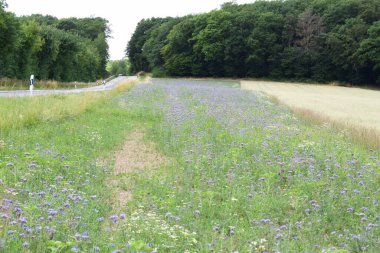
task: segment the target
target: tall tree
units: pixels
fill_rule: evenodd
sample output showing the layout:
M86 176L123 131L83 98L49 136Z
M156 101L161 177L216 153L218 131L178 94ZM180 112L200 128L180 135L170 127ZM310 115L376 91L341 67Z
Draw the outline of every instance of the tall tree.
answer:
M280 42L281 40L282 27L283 19L281 15L275 13L269 12L259 14L254 24L254 27L248 39L248 45L250 52L246 62L248 65L248 75L256 77L261 77L268 76L274 74L273 70L277 68L278 60L282 47Z
M189 76L192 74L193 56L193 46L194 42L191 41L193 33L195 26L192 17L187 17L181 21L181 22L174 26L170 33L168 34L167 41L166 45L162 49L162 54L165 61L165 65L164 66L169 75L178 76Z
M8 12L4 9L6 6L6 2L1 0L0 5L0 77L6 76L10 76L14 75L17 70L15 66L15 62L14 55L17 43L17 38L19 30L19 24L14 14Z
M143 52L143 48L145 43L149 39L152 28L159 23L162 19L151 18L153 19L144 19L140 21L137 25L136 29L132 36L130 41L129 41L126 49L126 53L130 60L132 65L132 71L135 72L141 71L145 71L149 70L149 63L146 57Z
M362 19L358 18L346 19L345 24L335 27L331 32L327 34L326 39L326 48L329 53L330 57L330 61L334 64L334 69L338 79L343 81L355 83L359 83L362 78L361 74L361 70L358 57L356 53L360 46L361 41L366 38L368 27Z
M233 31L232 23L231 20L232 16L228 12L221 10L223 11L214 11L208 14L207 23L206 27L197 34L195 38L196 43L195 43L194 47L201 52L207 68L209 75L216 76L221 76L225 75L224 67L225 65L225 51L226 47L225 38L229 36Z
M166 42L167 37L174 25L178 24L181 20L177 18L174 19L170 18L165 22L161 24L155 26L154 30L153 28L149 39L144 43L143 50L143 54L149 63L149 69L153 71L153 72L157 74L159 73L164 74L165 71L163 67L164 63L164 60L162 56L161 50L164 46Z
M154 74L182 76L241 76L298 79L324 82L339 81L358 84L375 82L378 78L377 43L376 23L380 18L380 0L288 0L274 1L262 0L249 4L239 5L232 1L222 5L220 9L202 14L173 19L154 19L142 20L136 28L134 35L128 45L127 53L135 70L153 70ZM178 23L167 20L178 20Z
M371 69L372 71L368 73L367 77L369 77L369 81L380 85L380 21L378 21L373 23L373 24L368 30L368 37L360 42L360 46L356 53L356 57L358 57L360 62L361 66Z

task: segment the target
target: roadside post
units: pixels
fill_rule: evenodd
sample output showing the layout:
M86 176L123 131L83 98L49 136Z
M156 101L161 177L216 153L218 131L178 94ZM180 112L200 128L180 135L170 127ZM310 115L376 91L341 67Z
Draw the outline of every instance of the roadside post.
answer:
M35 83L35 78L33 73L30 77L30 83L29 88L31 97L33 94L34 85Z

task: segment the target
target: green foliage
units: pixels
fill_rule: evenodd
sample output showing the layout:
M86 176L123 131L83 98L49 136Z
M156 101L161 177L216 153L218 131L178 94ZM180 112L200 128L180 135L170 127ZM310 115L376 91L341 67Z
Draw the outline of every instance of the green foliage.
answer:
M141 71L149 71L149 64L147 59L143 52L144 45L149 38L152 31L155 25L158 25L162 23L163 19L158 18L144 19L139 22L134 33L131 38L126 49L126 53L130 60L132 65L132 72L135 73Z
M146 58L149 63L149 69L153 69L157 66L161 66L165 63L161 54L161 48L165 45L165 41L167 37L167 36L173 27L175 25L179 23L181 21L178 19L173 19L160 25L155 26L152 30L150 38L144 43L143 50L143 54Z
M362 19L358 18L354 18L350 19L347 19L343 25L336 26L331 32L326 35L326 48L328 52L334 56L330 61L336 66L335 69L340 69L341 71L336 73L338 76L339 80L347 81L352 80L357 83L359 81L355 78L360 78L360 66L357 64L359 60L356 51L359 49L361 41L366 37L367 33L368 27Z
M14 63L14 58L16 47L17 37L19 28L19 24L16 18L13 13L6 12L3 8L4 4L0 5L0 77L3 77L12 74L12 67L11 67Z
M131 74L131 66L129 60L126 58L121 60L109 61L107 64L107 69L106 67L107 72L111 75L124 75L126 76Z
M368 38L364 39L360 44L360 47L357 53L359 58L362 65L372 67L373 74L377 81L377 83L380 83L380 21L373 24L368 30Z
M109 36L110 31L108 27L108 21L102 18L87 18L79 19L73 18L60 20L51 16L36 15L20 17L16 17L11 13L5 11L3 1L0 8L0 77L6 77L24 79L28 79L30 74L34 74L36 78L44 80L51 79L62 81L92 81L103 78L107 75L105 68L108 58L108 45L106 40Z
M200 54L205 63L209 74L213 76L223 76L224 74L225 56L226 44L224 39L229 37L233 33L232 16L230 13L223 11L212 11L208 16L207 23L205 27L199 32L195 38L196 43L194 47Z
M193 41L191 41L193 33L194 28L195 28L193 20L191 18L187 18L182 21L173 27L167 37L167 44L162 48L162 52L163 58L165 62L164 66L167 71L169 75L178 76L189 76L192 74L193 50Z
M263 13L258 17L253 30L251 34L248 38L247 46L251 49L247 59L247 63L249 66L248 73L253 76L263 77L271 75L271 72L275 69L275 65L279 61L275 58L279 53L281 49L281 44L279 43L281 31L282 22L282 18L280 15L270 12L266 12L268 13Z
M256 1L251 4L238 5L234 2L228 2L222 5L220 10L215 10L204 14L187 16L180 18L155 18L143 20L137 25L135 32L127 47L127 55L130 59L133 72L153 70L160 75L185 76L254 77L268 77L278 79L293 79L323 82L339 82L357 84L379 84L378 35L376 35L376 24L380 19L380 2L376 0L339 0L335 1L319 0L286 0L284 1Z

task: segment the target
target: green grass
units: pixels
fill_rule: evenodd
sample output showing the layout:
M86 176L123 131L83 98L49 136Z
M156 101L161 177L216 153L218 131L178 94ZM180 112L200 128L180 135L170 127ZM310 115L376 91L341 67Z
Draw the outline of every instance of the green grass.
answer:
M72 241L75 245L75 234L87 231L91 238L85 242L84 248L88 250L105 235L98 235L102 224L96 220L100 217L106 217L111 208L106 203L106 199L112 197L107 195L108 192L104 183L110 169L99 167L96 163L96 159L101 157L116 147L123 139L126 132L132 127L130 122L121 120L125 114L124 110L118 109L108 103L104 105L96 105L77 117L71 117L52 122L45 122L29 127L9 131L0 138L3 144L0 151L1 157L0 165L2 169L0 176L3 182L0 186L2 198L16 199L20 203L16 205L24 210L20 216L12 210L16 207L12 206L8 214L12 217L9 221L17 220L21 217L28 217L27 225L35 230L42 225L42 237L37 240L28 239L29 246L32 252L46 252L50 239L68 244ZM7 242L4 247L4 252L22 252L22 238L17 237L13 242L8 234L9 230L21 232L20 226L12 226L7 222L0 228L0 238L4 238ZM49 219L49 209L60 212ZM47 226L55 230L57 232L44 231ZM17 188L17 193L10 192L7 188ZM68 193L73 194L72 198L81 198L75 201L68 197ZM63 207L67 201L70 207ZM44 192L43 196L34 195ZM54 198L54 193L60 194ZM58 211L60 206L64 210ZM90 198L97 195L95 199Z
M100 158L104 158L122 142L126 134L132 127L134 122L125 121L126 111L117 106L112 99L133 85L129 82L119 85L115 91L100 93L88 93L80 95L54 96L1 100L2 108L9 108L1 112L1 119L4 127L4 116L33 106L33 113L26 113L31 117L30 121L14 121L1 129L0 136L0 212L2 216L0 226L0 252L21 252L25 251L36 252L64 252L79 244L78 234L89 233L89 239L83 239L83 248L87 253L97 245L101 248L108 247L108 239L101 233L103 225L97 219L104 216L107 221L111 209L107 201L111 197L105 182L111 169L96 162ZM48 121L42 115L44 110L50 109ZM12 122L12 117L6 120Z
M177 162L163 167L152 177L151 173L135 177L134 202L129 204L129 215L140 213L139 223L135 224L135 218L127 219L123 234L119 234L118 241L139 240L153 245L163 252L235 252L358 252L362 251L376 252L379 246L378 208L379 152L366 149L349 141L345 134L330 128L312 125L295 118L290 111L248 92L191 81L175 80L156 81L156 86L148 87L126 98L126 108L132 108L130 117L151 120L149 130L150 138L160 145L158 149ZM167 233L156 228L157 219L171 225L165 226ZM180 227L187 232L176 231L174 236L167 235L171 228ZM159 122L155 120L160 111L162 116Z
M378 193L380 159L379 150L369 150L348 140L343 133L326 127L314 126L296 118L290 111L254 94L225 85L203 82L176 80L153 80L153 84L141 85L120 96L113 96L76 114L9 128L0 134L0 199L12 199L12 203L2 200L0 212L5 217L0 224L0 247L3 252L46 252L49 247L51 252L112 252L118 250L128 252L209 252L376 252L380 245ZM121 210L113 210L109 200L113 197L106 180L113 176L111 163L97 163L97 159L110 157L121 145L125 136L135 128L145 129L148 139L155 142L158 150L172 161L156 169L123 175L121 179L124 190L133 189L133 199Z

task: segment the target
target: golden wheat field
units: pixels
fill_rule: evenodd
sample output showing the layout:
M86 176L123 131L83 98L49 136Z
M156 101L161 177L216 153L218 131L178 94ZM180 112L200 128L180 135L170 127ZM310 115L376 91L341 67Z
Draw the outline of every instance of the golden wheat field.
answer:
M267 82L269 81L241 81L241 88L244 89L262 92L284 104L292 108L295 112L300 114L305 117L321 122L327 122L336 124L341 127L341 125L353 131L357 138L369 139L370 141L380 143L380 91L356 88L343 87L323 85L313 85L297 83Z

